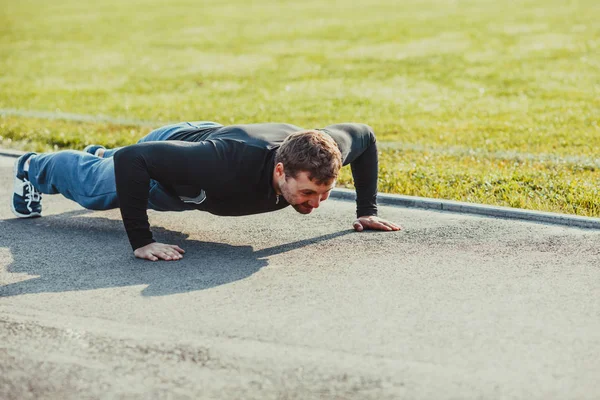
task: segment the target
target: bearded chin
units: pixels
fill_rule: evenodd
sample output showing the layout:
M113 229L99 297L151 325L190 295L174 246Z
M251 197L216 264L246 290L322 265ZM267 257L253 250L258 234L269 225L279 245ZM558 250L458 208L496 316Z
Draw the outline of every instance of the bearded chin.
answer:
M312 208L308 209L304 208L303 209L301 205L292 205L292 206L298 213L305 214L303 215L309 214L312 212Z

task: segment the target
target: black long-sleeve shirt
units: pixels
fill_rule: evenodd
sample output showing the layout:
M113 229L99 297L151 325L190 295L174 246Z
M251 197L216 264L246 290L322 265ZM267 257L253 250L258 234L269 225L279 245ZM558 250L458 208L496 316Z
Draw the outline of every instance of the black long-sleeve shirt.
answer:
M178 132L166 141L141 143L125 147L114 154L116 185L122 218L133 250L153 242L147 215L150 180L155 180L175 196L195 198L204 191L205 197L201 203L192 205L196 209L224 216L239 216L279 210L289 205L282 197L277 203L272 181L276 150L286 137L304 129L290 124L267 123L203 128L194 127ZM330 135L341 150L343 165L350 164L357 194L357 216L377 215L376 197L377 193L378 161L375 134L367 124L346 123L327 126L320 130Z

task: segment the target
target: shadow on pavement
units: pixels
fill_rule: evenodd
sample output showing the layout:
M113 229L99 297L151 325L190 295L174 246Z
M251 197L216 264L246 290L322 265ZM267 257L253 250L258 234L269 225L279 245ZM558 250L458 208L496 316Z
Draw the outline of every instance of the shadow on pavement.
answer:
M188 240L186 234L153 226L154 235L161 241L180 244L186 251L185 259L175 262L151 262L134 258L121 221L95 217L80 217L90 211L80 210L68 213L30 220L13 219L0 221L0 247L9 248L13 261L7 268L8 272L30 274L38 277L0 286L0 297L4 297L34 293L75 291L138 285L149 285L140 293L144 296L160 296L206 289L244 279L268 264L267 257L349 234L353 230L346 230L256 251L250 246L235 246L222 243Z

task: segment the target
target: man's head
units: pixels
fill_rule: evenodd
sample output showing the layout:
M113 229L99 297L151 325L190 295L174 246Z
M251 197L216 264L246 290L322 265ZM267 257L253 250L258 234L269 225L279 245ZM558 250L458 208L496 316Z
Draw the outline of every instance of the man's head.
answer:
M334 186L342 164L341 154L336 143L328 134L315 130L309 130L295 133L286 138L277 151L273 176L273 183L275 190L283 195L287 202L295 208L300 213L307 214L319 206L320 202L327 199L331 190Z

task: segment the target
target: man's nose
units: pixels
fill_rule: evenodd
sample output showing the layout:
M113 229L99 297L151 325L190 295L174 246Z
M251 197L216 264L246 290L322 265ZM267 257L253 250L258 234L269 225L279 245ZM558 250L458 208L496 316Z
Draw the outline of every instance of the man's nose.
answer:
M321 198L322 197L318 196L313 199L312 200L311 207L316 208L318 208L320 204L321 200Z

